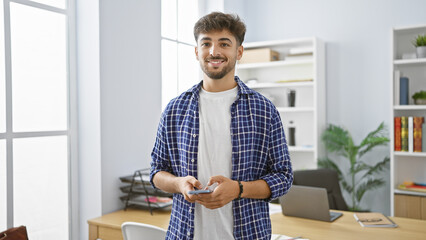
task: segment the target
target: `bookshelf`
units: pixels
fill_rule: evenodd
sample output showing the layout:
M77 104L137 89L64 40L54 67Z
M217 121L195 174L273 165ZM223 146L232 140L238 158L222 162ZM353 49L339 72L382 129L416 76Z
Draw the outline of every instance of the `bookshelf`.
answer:
M281 115L287 139L289 141L289 132L288 128L291 121L296 129L295 134L296 146L289 146L289 150L294 170L309 169L317 169L317 158L325 156L325 151L320 139L320 135L326 127L325 60L325 45L320 39L313 37L308 38L288 39L282 40L245 43L243 48L246 50L260 48L268 48L279 53L280 57L277 61L255 63L237 64L237 75L251 88L259 92L272 101ZM287 96L289 90L296 90L296 99L294 107L289 107ZM297 52L298 49L306 52L298 55L291 54L291 52ZM255 82L249 81L255 79ZM307 48L309 53L306 53Z
M426 192L422 192L399 189L398 186L405 181L410 181L422 183L426 183L426 149L422 149L424 152L409 152L395 151L394 146L395 142L394 117L408 116L425 117L426 121L426 105L415 105L411 96L416 92L422 90L426 90L426 58L418 59L403 59L403 54L415 53L415 48L412 44L412 42L418 34L426 34L426 25L417 26L394 28L392 31L392 41L391 78L390 82L391 86L391 108L390 131L391 141L390 145L391 165L391 174L390 178L391 194L391 215L407 217L418 218L417 216L411 215L407 209L411 209L411 212L419 212L426 207L422 202L426 202ZM398 75L409 78L409 100L408 105L400 105L398 101L399 97L398 87L399 81ZM425 137L425 132L422 136Z

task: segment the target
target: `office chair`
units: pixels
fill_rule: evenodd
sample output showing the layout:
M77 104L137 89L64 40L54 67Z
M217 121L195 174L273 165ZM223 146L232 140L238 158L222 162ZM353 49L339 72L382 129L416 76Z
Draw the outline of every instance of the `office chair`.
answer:
M140 223L132 222L124 222L121 226L123 236L124 240L154 240L161 239L161 240L165 239L166 235L166 230L163 229L152 225Z
M317 187L326 188L328 194L328 198L330 209L341 210L348 210L346 203L342 195L338 179L338 175L336 171L331 169L316 169L314 170L300 170L294 171L294 179L293 184L297 185Z

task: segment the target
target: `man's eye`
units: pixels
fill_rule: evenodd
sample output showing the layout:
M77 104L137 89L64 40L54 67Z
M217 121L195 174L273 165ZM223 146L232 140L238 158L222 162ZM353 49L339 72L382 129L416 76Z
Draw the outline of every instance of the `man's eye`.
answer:
M226 43L222 43L222 45L221 43L222 47L228 47L230 45Z
M205 46L206 47L210 45L209 43L202 43L201 47L202 46Z

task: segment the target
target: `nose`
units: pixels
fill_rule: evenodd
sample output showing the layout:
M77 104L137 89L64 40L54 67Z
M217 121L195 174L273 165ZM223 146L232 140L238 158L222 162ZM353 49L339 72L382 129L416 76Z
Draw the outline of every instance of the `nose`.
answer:
M220 52L219 52L217 47L213 44L212 43L210 50L209 49L209 54L212 56L216 56L220 55Z

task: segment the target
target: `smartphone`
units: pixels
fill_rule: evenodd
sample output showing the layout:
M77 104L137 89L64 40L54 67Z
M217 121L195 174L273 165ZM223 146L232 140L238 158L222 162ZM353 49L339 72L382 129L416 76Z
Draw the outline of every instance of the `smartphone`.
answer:
M188 194L194 195L195 194L212 193L211 192L213 191L209 189L205 189L207 190L193 190L188 192Z

